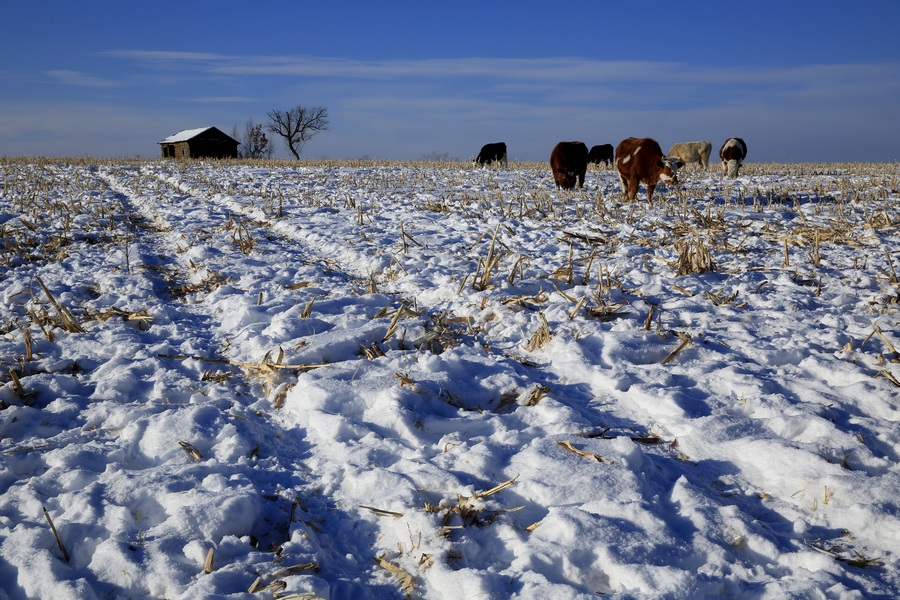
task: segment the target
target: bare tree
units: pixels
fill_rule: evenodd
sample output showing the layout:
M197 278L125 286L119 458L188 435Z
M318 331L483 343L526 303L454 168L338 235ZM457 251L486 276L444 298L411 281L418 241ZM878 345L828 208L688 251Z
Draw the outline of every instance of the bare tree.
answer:
M252 119L247 121L243 135L239 135L237 126L234 126L232 137L240 141L239 158L271 158L275 151L274 144L268 139L263 130L263 125L254 123Z
M315 107L307 108L299 105L287 111L274 110L266 114L270 121L268 127L269 131L283 137L289 149L297 160L303 146L307 141L320 131L328 129L327 109L323 107Z

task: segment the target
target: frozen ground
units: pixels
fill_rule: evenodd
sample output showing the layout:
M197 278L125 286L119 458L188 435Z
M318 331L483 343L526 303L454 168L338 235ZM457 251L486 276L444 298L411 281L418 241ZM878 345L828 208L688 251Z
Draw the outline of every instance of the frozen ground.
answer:
M584 192L557 192L543 165L513 165L505 171L436 164L261 166L163 162L0 163L0 327L0 598L507 598L895 598L900 596L900 327L900 171L896 165L747 165L737 181L694 169L685 173L681 189L659 189L654 203L623 204L613 172L592 170Z

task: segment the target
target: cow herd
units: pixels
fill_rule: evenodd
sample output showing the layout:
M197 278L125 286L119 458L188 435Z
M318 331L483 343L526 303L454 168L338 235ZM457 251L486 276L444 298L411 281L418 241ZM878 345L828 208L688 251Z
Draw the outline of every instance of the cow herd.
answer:
M625 197L629 201L635 200L640 182L644 184L649 202L659 181L676 186L678 169L688 163L697 162L701 168L707 168L712 148L711 141L700 141L674 144L664 155L658 142L651 138L626 138L614 149L611 144L597 145L589 148L581 141L560 142L553 148L550 158L550 166L557 188L568 189L583 187L588 164L615 164ZM747 153L746 143L740 138L732 137L725 141L719 151L724 175L736 178ZM503 142L484 145L475 160L477 165L496 163L507 166L507 145Z

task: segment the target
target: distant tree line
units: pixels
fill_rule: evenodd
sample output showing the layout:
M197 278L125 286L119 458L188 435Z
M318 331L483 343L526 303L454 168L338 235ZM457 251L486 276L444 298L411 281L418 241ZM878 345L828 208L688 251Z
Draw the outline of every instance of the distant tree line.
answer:
M437 151L433 151L426 154L421 154L420 160L426 162L460 162L459 158L451 156L448 152L438 153Z

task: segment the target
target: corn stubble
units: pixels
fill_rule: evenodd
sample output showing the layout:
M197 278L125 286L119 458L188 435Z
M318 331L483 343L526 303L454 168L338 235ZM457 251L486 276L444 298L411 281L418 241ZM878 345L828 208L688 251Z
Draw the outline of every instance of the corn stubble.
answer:
M470 297L474 307L496 306L498 311L536 311L538 325L517 347L528 354L540 351L556 336L570 335L565 328L547 320L548 291L552 287L573 305L566 315L573 323L583 318L607 322L638 317L648 333L655 317L658 333L677 338L678 346L660 362L670 365L692 344L692 337L661 327L662 311L654 304L644 316L631 308L643 299L616 269L617 252L626 244L642 247L679 278L670 291L687 298L701 295L719 310L739 309L736 291L701 291L705 274L759 270L793 274L797 282L813 282L816 290L827 284L830 247L859 247L858 268L878 260L882 280L893 289L873 304L873 312L900 312L900 284L892 254L886 247L877 256L866 249L877 243L880 232L900 226L896 200L898 175L896 165L746 164L744 177L780 176L766 188L718 189L698 187L673 192L674 199L648 207L640 202L624 204L615 189L555 196L548 186L536 186L523 179L512 195L490 183L482 189L436 189L416 208L439 215L460 214L484 232L468 249L473 270L458 274L457 295ZM129 245L149 224L127 214L127 209L103 206L91 201L95 181L80 174L79 167L115 169L143 166L145 160L53 159L0 159L3 190L21 219L0 225L0 264L8 269L64 261L79 238L118 249L123 270L144 269L165 284L163 293L175 300L201 297L230 282L229 276L200 268L185 274L170 267L131 264ZM379 219L379 203L345 195L337 200L322 195L290 196L290 170L299 167L342 168L337 181L376 191L433 184L434 178L416 179L416 173L439 171L452 182L467 163L306 161L221 161L203 172L181 163L171 166L210 194L252 195L263 212L275 220L285 217L285 206L345 209L362 229ZM151 321L146 311L96 310L59 301L54 282L35 276L37 290L25 299L27 319L1 325L4 333L14 333L22 340L19 363L0 370L0 383L9 382L20 402L30 403L26 374L42 339L52 343L60 335L76 335L114 318L148 327ZM473 317L421 310L406 299L372 318L385 320L385 335L378 341L360 340L361 355L373 361L385 357L394 345L438 353L461 343L481 343L486 352L492 351ZM424 507L424 511L438 516L435 531L443 539L463 536L467 527L488 525L515 509L492 508L485 501L516 483L514 478L485 491ZM256 362L231 360L225 356L159 355L170 360L195 360L225 366L266 384L276 410L282 406L287 391L300 373L326 364L290 364L281 348ZM506 222L514 219L531 223L568 244L567 252L542 273L532 267L537 260L514 248L515 232ZM427 243L408 223L398 222L399 255L392 260L390 277L370 276L362 293L373 294L404 273L404 261ZM236 180L224 183L213 175L216 169L250 165L285 171L284 187L262 190ZM254 255L266 223L236 218L220 232L241 255ZM300 594L285 595L285 577L320 568L307 561L258 576L247 592L267 592L282 598L313 596ZM897 387L900 383L888 367L900 361L893 336L876 326L860 347L881 343L881 377ZM380 552L374 563L393 577L408 596L416 594L416 578L399 560ZM878 566L880 560L812 541L810 548L854 567ZM622 233L622 228L651 215L661 235L650 237ZM749 240L765 243L772 260L761 266L747 266ZM536 406L552 390L538 384L514 397L525 408ZM592 463L612 463L563 439L559 447ZM229 385L234 373L206 371L202 379L211 385ZM377 518L401 519L406 513L370 506L359 506ZM188 441L177 442L191 461L203 461L202 453ZM788 218L767 220L763 229L753 229L755 214L785 214ZM404 393L419 389L408 373L395 374ZM43 511L65 560L69 555L47 509ZM510 171L547 169L543 163L510 163ZM168 189L158 180L148 180L146 188L163 198ZM300 318L311 318L319 295L307 299ZM210 548L202 571L210 574L216 569L214 548ZM425 571L436 558L421 552L415 562ZM318 282L302 281L285 288L297 292ZM657 436L637 436L635 442L659 444ZM560 224L567 212L577 215L580 222ZM868 180L867 186L854 183L847 175ZM417 326L421 330L414 340L405 335ZM593 293L572 290L594 284ZM376 167L405 167L389 173ZM659 263L644 261L648 271ZM850 469L846 455L838 462ZM533 532L539 522L523 528Z

